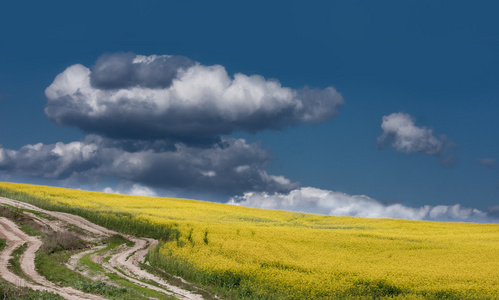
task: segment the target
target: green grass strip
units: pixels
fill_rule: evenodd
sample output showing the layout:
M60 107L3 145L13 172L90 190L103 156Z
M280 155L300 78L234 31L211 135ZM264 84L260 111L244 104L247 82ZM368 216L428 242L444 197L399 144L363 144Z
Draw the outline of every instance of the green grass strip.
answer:
M100 265L92 261L90 257L93 254L87 254L80 260L81 264L85 266L92 271L97 272L106 276L112 281L116 284L144 295L144 296L149 297L161 299L176 299L174 298L159 292L151 290L133 283L123 278L115 273L109 272ZM103 251L110 250L105 248L99 251ZM120 272L124 274L119 270L116 271Z
M80 263L91 271L100 274L107 276L112 282L129 290L132 290L139 294L141 294L146 297L149 297L161 299L176 299L174 298L159 292L151 290L141 286L135 284L125 279L114 273L109 272L105 269L99 264L92 261L91 256L95 254L106 252L123 244L123 242L133 245L134 244L120 236L112 236L106 240L112 242L108 246L102 249L95 252L86 254L80 259ZM142 282L152 284L152 283L139 280Z
M32 290L26 287L19 287L15 286L10 283L0 279L0 299L19 300L64 300L64 298L56 294L50 292L42 291L38 291Z
M166 226L159 226L151 223L145 220L142 220L129 213L112 211L98 211L61 205L56 205L49 203L49 200L33 196L20 191L15 191L4 188L0 188L0 195L4 197L32 204L41 208L51 211L58 211L78 215L104 227L120 232L134 235L138 237L149 237L161 240L172 240L181 233L174 227L178 224L173 224Z
M14 250L12 254L12 258L9 260L9 264L10 264L8 268L15 274L29 281L29 277L22 271L20 264L20 258L22 254L23 254L27 247L27 243L24 243L23 245Z
M148 299L127 286L119 284L123 287L118 287L112 286L103 282L95 282L88 278L80 274L65 267L63 264L69 258L70 253L66 251L61 251L49 255L42 252L37 253L35 261L38 270L41 275L46 277L48 280L63 286L71 286L88 293L96 293L107 297L111 299Z

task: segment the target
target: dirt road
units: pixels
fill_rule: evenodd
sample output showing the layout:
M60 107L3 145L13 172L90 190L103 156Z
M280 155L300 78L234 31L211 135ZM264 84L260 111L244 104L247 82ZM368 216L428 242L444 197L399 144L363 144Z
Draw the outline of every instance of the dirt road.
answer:
M2 217L0 219L0 236L6 240L7 246L0 254L0 276L6 280L16 285L28 287L35 290L54 292L67 299L106 299L97 295L88 294L70 287L60 287L47 280L36 271L34 259L36 251L39 249L42 243L38 238L29 236L20 230L14 222ZM30 279L29 281L20 276L15 274L8 269L9 262L12 258L12 254L17 248L21 247L24 243L27 243L27 247L20 259L20 264L22 272Z
M133 242L133 246L122 245L114 249L115 253L102 252L103 246L97 246L71 257L67 266L94 280L104 280L103 275L99 277L91 276L79 267L79 259L90 253L93 261L99 263L105 269L135 284L178 299L193 300L199 300L204 299L201 295L169 283L165 280L146 271L141 268L148 251L159 242L148 238L139 238L129 235L122 235ZM28 235L19 229L15 223L0 216L0 238L6 239L7 245L0 253L0 276L11 283L18 286L25 286L35 290L48 291L58 294L67 299L106 299L101 296L82 292L70 287L61 287L49 281L37 272L35 266L35 254L42 244L39 238ZM48 211L26 203L6 198L0 197L0 203L45 214L51 217L50 219L40 217L32 213L26 212L35 222L42 224L57 232L65 232L68 225L79 227L80 237L87 241L95 241L118 233L93 223L81 217L61 212ZM14 251L27 242L27 247L20 259L21 271L26 275L22 277L9 270L8 265ZM107 262L103 258L110 255Z

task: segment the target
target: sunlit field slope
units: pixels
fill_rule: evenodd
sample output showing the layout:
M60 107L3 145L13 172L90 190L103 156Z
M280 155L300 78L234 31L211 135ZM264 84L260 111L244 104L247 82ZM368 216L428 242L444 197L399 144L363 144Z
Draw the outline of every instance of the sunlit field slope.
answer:
M499 224L444 223L383 219L369 219L325 216L299 213L254 209L192 200L118 195L20 184L0 183L0 195L32 203L48 209L55 209L79 214L101 224L123 232L162 239L159 247L148 256L151 264L195 282L217 289L228 298L290 299L383 298L391 297L415 299L497 299L499 292Z

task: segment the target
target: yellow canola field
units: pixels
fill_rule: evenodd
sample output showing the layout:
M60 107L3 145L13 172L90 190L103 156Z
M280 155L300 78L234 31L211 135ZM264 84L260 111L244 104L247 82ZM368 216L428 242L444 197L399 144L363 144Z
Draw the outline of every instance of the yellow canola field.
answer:
M40 199L55 207L79 208L112 217L117 213L131 214L130 226L137 222L175 228L180 233L166 238L151 260L169 271L203 283L217 284L228 290L234 289L239 297L281 299L386 298L390 297L416 299L499 299L499 224L447 223L385 219L370 219L326 216L291 212L256 209L192 200L120 195L20 184L0 183L0 195L13 192Z

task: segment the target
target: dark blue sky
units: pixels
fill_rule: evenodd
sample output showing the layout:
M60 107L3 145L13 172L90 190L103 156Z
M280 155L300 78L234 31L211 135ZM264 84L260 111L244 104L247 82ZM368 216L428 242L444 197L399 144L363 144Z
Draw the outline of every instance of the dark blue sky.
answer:
M494 1L377 1L147 1L7 1L0 3L0 143L3 148L16 150L28 144L81 141L87 135L78 128L56 125L43 113L47 100L44 91L66 67L79 63L91 69L100 56L107 53L130 52L143 55L182 55L207 66L218 64L224 66L230 76L240 73L278 80L282 86L300 90L304 86L320 89L332 86L343 96L345 103L334 118L314 124L296 124L254 134L236 131L229 137L243 137L249 142L258 142L273 158L265 170L270 174L283 176L306 187L312 187L354 195L366 195L385 204L401 203L411 207L460 204L482 210L499 205L499 169L496 165L499 155L499 31L498 4ZM432 129L436 140L446 140L445 153L432 154L425 150L403 151L390 144L382 146L376 141L382 134L382 117L400 112L414 120L414 127ZM3 180L39 182L43 174L25 176L27 172L5 171ZM453 163L441 163L445 154L453 159ZM169 189L156 185L161 194L168 194ZM71 180L62 185L78 186L78 181ZM177 188L174 195L191 195ZM110 175L109 182L119 182ZM225 194L218 201L228 201Z

